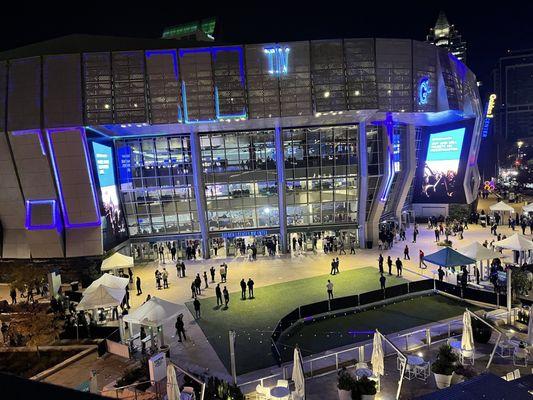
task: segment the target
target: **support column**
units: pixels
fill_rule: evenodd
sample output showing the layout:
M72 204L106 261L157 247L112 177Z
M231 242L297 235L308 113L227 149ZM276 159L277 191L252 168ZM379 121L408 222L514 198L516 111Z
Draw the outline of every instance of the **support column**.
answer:
M366 226L366 201L368 194L368 158L367 149L366 126L366 121L360 121L358 129L358 141L357 145L358 157L358 226L359 246L362 248L366 248L366 238L367 238L365 226Z
M401 152L405 151L406 157L401 159L407 161L401 168L402 179L397 181L396 186L401 185L396 192L398 195L397 203L395 205L395 216L401 224L401 213L406 199L412 184L415 175L416 167L416 126L411 124L407 126L406 133L406 137L404 143L406 144L405 148L400 149Z
M287 226L286 203L286 197L285 192L286 186L285 182L284 159L283 136L282 128L276 123L275 132L276 164L277 172L278 200L280 235L280 247L283 254L287 253Z
M201 234L202 240L201 238L202 254L204 259L210 258L209 241L208 242L209 232L207 222L207 206L205 194L205 187L201 159L201 149L199 136L198 132L191 130L190 137L191 152L193 173L194 191Z

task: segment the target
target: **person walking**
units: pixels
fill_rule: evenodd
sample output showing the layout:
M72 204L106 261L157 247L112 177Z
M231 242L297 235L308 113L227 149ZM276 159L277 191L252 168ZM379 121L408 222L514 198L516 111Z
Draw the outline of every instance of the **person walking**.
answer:
M176 334L177 334L179 339L178 342L182 342L182 337L183 335L183 340L187 341L186 337L183 320L183 314L179 314L176 321L175 326L176 330Z
M206 270L205 272L204 270L203 275L205 285L204 289L207 289L209 287L208 284L208 278Z
M389 275L392 276L392 264L393 264L392 260L390 256L389 255L387 259L388 271Z
M228 307L228 305L230 300L229 293L226 286L224 286L223 293L225 305L226 310Z
M332 259L331 265L331 269L330 273L331 275L335 275L336 266L335 263L335 259Z
M350 244L350 254L356 254L355 249L355 240L352 240Z
M445 274L444 269L443 271L442 266L439 266L438 271L438 275L439 281L441 281L442 283Z
M195 313L195 319L199 319L201 316L201 312L200 307L201 309L201 304L197 297L193 302Z
M171 251L171 257L172 261L175 261L176 251L176 247L174 246L173 245L170 251Z
M181 263L182 262L178 261L175 266L176 266L177 276L179 278L181 278Z
M253 290L254 286L254 282L250 277L247 283L249 295L249 298L252 299L254 298L254 292Z
M382 273L384 272L383 265L384 259L381 253L380 254L378 258L378 262L379 272Z
M326 286L327 288L328 300L334 299L333 298L333 284L329 279L328 282Z
M213 283L215 283L215 269L212 265L210 269L211 281Z
M192 281L191 286L191 298L196 298L197 294L196 284L195 281Z
M404 249L404 260L410 260L409 251L408 245L406 245Z
M141 280L139 276L136 277L136 282L137 296L141 295L142 293L141 284Z
M215 292L217 300L217 306L221 305L223 304L222 297L222 292L218 283L215 289Z
M395 263L397 271L397 275L399 278L402 274L402 269L403 265L402 262L398 256Z
M382 290L385 290L386 278L383 274L382 272L380 275L379 281L380 279L380 285Z
M244 278L240 280L241 294L241 300L246 300L246 283L244 279Z
M162 276L163 282L163 287L164 289L168 289L169 288L168 281L168 273L166 269L167 268L163 268Z
M428 268L424 260L425 254L420 248L419 251L419 268L424 269Z
M224 283L226 282L226 274L225 270L226 271L223 265L221 265L220 267L219 274L220 272L221 282Z

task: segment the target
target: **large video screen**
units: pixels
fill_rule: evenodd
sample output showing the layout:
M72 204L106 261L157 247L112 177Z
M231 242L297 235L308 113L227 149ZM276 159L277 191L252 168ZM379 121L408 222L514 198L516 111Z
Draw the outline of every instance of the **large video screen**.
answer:
M426 146L421 146L420 153L421 158L417 172L413 202L430 203L460 203L464 201L464 191L463 187L464 169L465 163L462 159L466 157L466 153L462 158L463 150L467 141L467 129L464 127L454 129L432 132L422 141Z
M120 206L113 165L113 153L111 147L94 141L92 144L98 179L100 188L102 205L102 222L104 249L107 250L127 239L127 232L125 219Z

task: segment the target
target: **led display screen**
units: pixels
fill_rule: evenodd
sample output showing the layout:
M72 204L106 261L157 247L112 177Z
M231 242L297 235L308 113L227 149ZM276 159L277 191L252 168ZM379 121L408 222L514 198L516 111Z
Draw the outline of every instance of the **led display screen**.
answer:
M94 141L92 144L97 175L101 194L102 216L102 222L104 249L107 250L127 239L127 233L125 220L120 206L113 165L113 153L111 147Z
M431 132L424 138L419 154L419 160L415 186L414 202L423 203L460 203L465 201L463 183L466 161L467 127L459 127L454 129Z

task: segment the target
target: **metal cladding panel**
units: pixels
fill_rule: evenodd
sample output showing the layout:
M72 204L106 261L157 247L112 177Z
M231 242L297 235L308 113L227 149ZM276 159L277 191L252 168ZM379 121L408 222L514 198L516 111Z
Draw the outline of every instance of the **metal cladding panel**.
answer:
M414 112L437 112L438 83L437 76L437 51L435 46L417 41L413 41L413 89ZM427 97L420 97L425 94L420 93L421 87L426 79L429 85L430 90Z
M131 51L129 52L116 52L112 53L112 66L113 82L114 104L114 123L142 123L147 122L146 101L145 62L143 51Z
M100 227L93 228L73 229L67 229L66 234L66 257L77 257L101 255L103 254L102 232Z
M149 101L150 119L151 123L156 124L175 123L182 118L180 106L181 86L179 80L178 62L176 50L154 50L145 52L147 73L147 77L149 92Z
M111 62L110 53L103 52L101 53L87 53L83 54L84 101L84 109L85 121L87 125L113 124L113 91L111 69Z
M40 57L29 58L10 61L9 70L8 97L8 123L7 129L11 131L37 128L41 128L41 61Z
M287 73L280 75L280 92L281 116L293 116L312 115L312 102L311 91L310 68L310 47L309 42L303 42L281 43L280 46L287 46L290 50Z
M211 50L209 49L180 50L180 59L179 57L181 79L183 83L182 90L182 95L184 111L184 115L188 121L192 122L214 120L215 116L214 88L211 58Z
M235 46L221 49L214 48L213 58L214 80L218 96L218 116L222 118L225 116L242 116L246 115L246 104L245 89L246 83L244 73L244 51L242 47Z
M0 62L0 132L3 132L5 129L5 118L6 114L7 96L7 62Z
M462 86L460 83L454 67L455 67L447 52L441 49L437 49L444 84L447 95L449 109L454 110L461 110L463 107L463 99Z
M78 126L83 124L81 81L81 63L79 54L63 55L45 56L43 59L43 99L44 125L48 128L55 127Z
M246 45L245 50L248 103L248 108L249 118L267 118L280 116L280 104L279 81L277 76L269 72L268 60L264 52L264 47L268 47L268 45Z
M378 105L375 63L375 43L374 39L346 39L344 42L344 56L346 68L347 93L348 107L351 110L368 109L377 109Z
M409 112L413 112L413 87L411 45L413 41L405 39L376 39L376 70L379 106L380 111Z
M315 111L320 112L347 110L346 85L346 79L344 69L343 45L342 40L328 40L326 41L311 41L311 65L313 89L313 95L315 103Z

